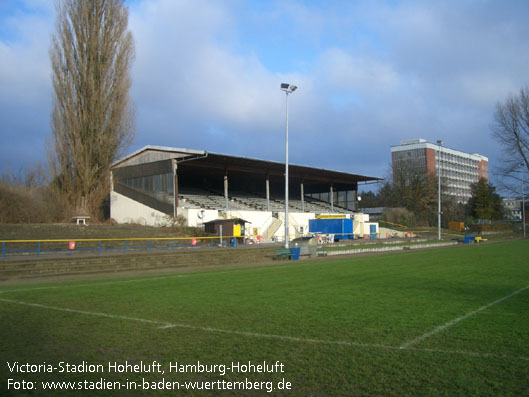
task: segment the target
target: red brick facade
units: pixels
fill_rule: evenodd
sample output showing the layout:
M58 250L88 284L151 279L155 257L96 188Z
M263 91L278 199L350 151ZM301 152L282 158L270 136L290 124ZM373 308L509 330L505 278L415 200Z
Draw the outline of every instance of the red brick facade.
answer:
M426 165L426 170L428 174L432 174L437 177L436 168L436 164L435 155L436 151L433 149L427 148L425 149Z
M478 173L479 177L484 179L489 180L488 163L488 162L483 160L478 163Z

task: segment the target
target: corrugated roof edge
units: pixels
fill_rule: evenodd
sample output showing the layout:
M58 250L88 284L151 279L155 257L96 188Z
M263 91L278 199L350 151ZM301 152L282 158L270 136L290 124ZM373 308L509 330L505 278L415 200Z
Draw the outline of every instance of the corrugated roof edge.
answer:
M297 164L289 162L289 166L296 167L318 170L328 172L343 173L341 174L353 175L358 177L369 178L375 180L383 180L384 178L373 177L364 175L350 173L339 170L332 170L323 168L319 168L310 166ZM223 156L240 159L254 161L261 161L278 165L283 165L285 162L281 162L256 158L240 156L226 154L222 153L208 152L209 154L217 156Z
M183 148L179 148L163 146L151 145L147 145L117 160L111 164L111 167L114 167L121 163L126 161L148 150L156 150L158 151L169 152L186 153L192 155L203 155L207 152L204 151L187 149Z
M248 157L232 155L222 153L210 152L188 149L152 145L148 145L118 160L111 165L113 167L147 150L157 150L167 152L187 153L191 155L204 155L207 153L216 156L223 156L231 158L241 159L255 161L261 161L279 165L284 164L282 162L266 160L257 158ZM364 178L372 180L382 180L385 178L374 177L346 172L337 170L332 170L290 163L289 166L320 170L322 171L340 173Z

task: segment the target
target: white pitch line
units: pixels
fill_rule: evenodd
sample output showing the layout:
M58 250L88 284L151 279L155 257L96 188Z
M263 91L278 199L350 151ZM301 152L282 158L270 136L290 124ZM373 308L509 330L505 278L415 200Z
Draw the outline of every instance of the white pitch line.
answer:
M410 347L406 349L401 349L399 346L399 350L411 351L422 352L436 353L453 354L466 356L480 358L487 358L506 359L511 361L516 360L529 361L529 357L517 356L506 355L493 353L485 353L455 350L450 350L427 348L420 348Z
M15 304L51 310L102 317L123 320L141 322L156 325L158 329L181 328L197 330L208 332L230 334L253 337L268 338L301 342L312 343L327 344L344 345L362 347L373 347L397 350L397 347L378 344L369 344L341 341L334 341L306 338L302 338L280 335L268 334L222 329L210 327L198 326L181 323L171 323L163 321L146 319L100 312L94 312L53 306L35 303L26 302L10 299L0 298L0 301Z
M119 315L111 314L100 312L95 312L64 308L36 303L32 303L14 300L10 299L0 298L0 301L15 304L45 309L80 314L103 317L107 318L141 322L146 323L158 325L168 325L168 323L166 322L159 321Z
M192 328L208 332L231 334L251 337L292 341L317 344L342 345L360 347L370 347L393 350L398 350L398 348L394 346L379 344L372 344L355 342L326 340L310 338L304 338L282 335L258 333L254 332L220 329L211 327L185 326L187 328ZM169 324L158 328L165 329L181 327L183 326L180 324Z
M510 298L528 289L529 289L529 285L514 292L509 295L499 299L464 315L448 322L438 327L433 330L422 335L412 340L401 345L399 349L406 349L413 345L417 344L434 335L445 330L450 327L472 316L489 308Z
M103 285L107 285L129 283L133 283L140 282L161 280L169 278L174 278L183 277L185 276L180 274L176 275L170 275L165 276L161 276L146 278L142 278L122 280L99 282L72 284L53 286L40 287L30 288L25 288L6 290L0 290L0 294L4 293L17 292L26 292L42 290L63 289L68 288L85 287L89 287Z
M180 328L198 330L206 332L238 335L248 337L272 339L302 343L306 343L328 345L337 345L366 348L372 348L384 350L402 351L402 347L380 344L374 344L344 341L338 341L296 337L283 335L259 333L215 328L211 327L196 326L182 323L171 323L162 321L98 312L87 311L65 308L35 303L24 302L15 300L0 298L0 301L15 304L45 309L107 318L121 320L140 322L155 325L160 329ZM529 361L529 357L502 355L491 353L483 353L460 351L411 347L406 349L408 351L449 354L453 354L481 358L495 358L500 359Z

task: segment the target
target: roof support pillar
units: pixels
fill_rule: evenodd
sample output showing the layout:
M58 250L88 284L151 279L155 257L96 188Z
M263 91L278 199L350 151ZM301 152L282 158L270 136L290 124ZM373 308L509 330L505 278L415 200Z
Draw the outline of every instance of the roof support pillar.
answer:
M227 171L224 176L224 190L225 206L225 210L227 211L229 210L229 206L228 189L228 178Z
M270 190L269 177L267 174L266 181L266 210L269 211L270 211Z
M301 204L302 212L305 212L304 197L304 185L302 181L300 185L301 195Z
M330 200L331 208L331 212L334 212L334 189L332 183L330 186Z
M177 214L178 215L177 211L178 205L178 195L179 191L178 186L178 168L177 159L173 159L172 163L173 185L173 193L174 197L173 204L173 215L176 221Z

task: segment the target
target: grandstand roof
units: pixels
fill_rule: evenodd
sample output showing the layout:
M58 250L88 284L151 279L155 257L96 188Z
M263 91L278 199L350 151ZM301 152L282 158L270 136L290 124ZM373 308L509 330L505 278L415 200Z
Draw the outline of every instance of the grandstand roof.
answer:
M210 152L162 146L144 146L144 147L115 162L112 167L120 167L173 158L180 162L193 160L192 164L187 162L186 165L214 170L246 172L258 175L283 176L285 172L285 163ZM381 180L381 178L324 169L293 164L289 164L289 177L313 183L317 182L343 184L355 184L359 182L365 182Z

